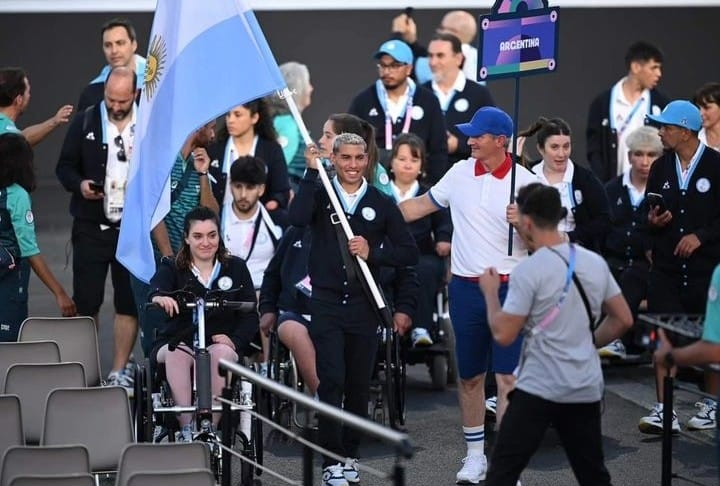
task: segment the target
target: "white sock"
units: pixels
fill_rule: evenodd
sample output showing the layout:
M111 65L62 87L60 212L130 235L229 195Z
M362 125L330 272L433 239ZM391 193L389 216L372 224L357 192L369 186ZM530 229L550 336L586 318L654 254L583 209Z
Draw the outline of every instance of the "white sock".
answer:
M476 455L484 455L484 441L485 437L484 430L484 425L480 426L472 427L467 427L463 426L462 428L467 447L467 456Z

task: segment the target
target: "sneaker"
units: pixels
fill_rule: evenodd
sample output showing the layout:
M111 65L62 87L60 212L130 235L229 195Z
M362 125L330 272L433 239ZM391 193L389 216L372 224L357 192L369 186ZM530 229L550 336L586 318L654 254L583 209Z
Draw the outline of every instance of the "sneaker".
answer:
M345 478L343 472L344 468L343 464L339 463L338 464L326 467L323 469L322 478L322 486L349 486L348 482Z
M485 405L486 415L490 415L494 416L496 415L497 401L497 396L492 396L494 397L487 398L485 402Z
M125 388L129 398L134 398L134 379L133 379L124 373L124 369L120 371L113 371L108 375L107 382L107 386L119 386Z
M433 344L433 341L427 329L418 327L413 329L412 330L411 334L412 346L429 346Z
M343 470L343 475L345 479L348 483L356 483L360 482L359 470L358 465L358 460L353 458L348 458L345 463Z
M716 412L717 404L714 400L705 398L701 401L695 403L695 407L699 409L696 415L689 419L686 425L688 429L695 430L714 429L716 426Z
M193 442L193 436L194 434L192 424L184 425L180 431L179 430L177 442L186 443Z
M618 359L623 360L627 358L627 355L625 347L620 339L616 339L598 350L599 357L607 359Z
M649 415L641 418L638 425L640 432L648 434L661 434L663 429L663 404L657 403L651 410ZM680 432L680 426L675 412L673 409L672 432L675 434Z
M469 455L463 459L463 466L456 476L456 480L457 484L477 484L481 481L485 480L487 471L487 460L485 454L480 454L478 455Z

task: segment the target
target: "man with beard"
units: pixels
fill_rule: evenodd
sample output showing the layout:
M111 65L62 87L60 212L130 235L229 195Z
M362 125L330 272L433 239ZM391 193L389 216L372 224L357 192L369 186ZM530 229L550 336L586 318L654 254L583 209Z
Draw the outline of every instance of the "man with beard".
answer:
M447 170L447 144L445 126L442 112L438 101L429 90L417 85L410 77L412 71L413 57L410 47L402 41L392 39L382 44L373 57L378 60L377 66L380 78L371 86L361 92L353 99L348 112L368 121L375 129L377 143L382 155L380 161L386 168L389 163L389 156L394 138L401 133L414 133L424 141L428 155L427 160L426 177L430 184L437 182Z
M433 80L422 85L432 91L438 99L443 113L447 132L448 157L449 165L453 165L457 161L466 159L471 156L471 152L467 137L458 130L455 125L466 121L469 113L473 113L483 106L495 106L494 102L488 89L468 79L462 69L466 59L462 51L462 46L458 37L448 33L439 33L433 36L428 48L429 65L432 72Z
M132 394L132 377L125 368L136 338L138 329L136 308L130 286L130 274L115 257L128 177L128 168L133 146L136 115L135 105L136 79L134 71L120 66L110 72L105 87L104 100L74 118L67 132L56 169L56 175L67 191L72 193L70 211L73 217L72 239L73 253L73 289L79 315L93 316L97 323L98 313L104 299L105 279L110 266L114 295L115 320L114 325L115 348L112 369L108 377L109 384L123 386Z

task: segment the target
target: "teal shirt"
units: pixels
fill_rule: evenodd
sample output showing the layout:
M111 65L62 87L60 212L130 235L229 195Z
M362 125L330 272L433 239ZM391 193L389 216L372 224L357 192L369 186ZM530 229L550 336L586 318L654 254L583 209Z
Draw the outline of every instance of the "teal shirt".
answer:
M720 344L720 301L718 293L720 289L720 264L715 269L712 276L710 286L708 290L708 297L706 307L705 319L703 327L703 331L702 340L712 343Z
M273 124L278 136L278 142L282 149L288 168L288 173L293 176L302 177L306 166L304 155L306 145L303 140L299 129L294 119L291 114L282 114L276 116L273 120Z
M13 120L12 120L4 114L0 112L0 134L10 133L14 133L21 134L21 130L18 129Z
M179 250L183 240L183 228L185 215L192 209L198 206L200 202L200 182L199 175L194 168L194 163L192 155L186 160L178 153L172 169L170 178L171 192L175 189L181 181L186 170L190 171L185 184L175 201L171 205L170 209L164 220L167 230L172 250L176 255Z
M36 238L34 222L34 216L31 207L31 201L28 192L16 183L1 190L0 200L4 202L5 208L10 216L11 228L4 224L0 240L4 246L16 256L24 258L30 257L40 253Z

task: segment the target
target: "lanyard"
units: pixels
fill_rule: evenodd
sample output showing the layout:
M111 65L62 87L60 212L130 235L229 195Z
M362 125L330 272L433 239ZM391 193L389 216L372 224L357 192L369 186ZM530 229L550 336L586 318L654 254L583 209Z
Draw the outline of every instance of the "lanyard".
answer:
M557 303L555 305L545 316L539 324L532 329L531 334L534 336L545 329L556 319L560 312L560 309L568 294L572 281L575 268L576 252L575 245L571 243L569 245L569 260L565 283Z
M617 129L618 138L619 140L624 132L628 127L634 116L645 101L644 97L641 96L636 102L627 118L623 122L620 128ZM617 95L618 85L613 87L612 92L610 104L610 120L611 128L615 128L615 116L613 112L613 109Z
M204 285L204 288L211 289L213 283L219 275L221 268L220 262L216 259L211 275L207 282L204 282L201 277L201 274L198 268L192 263L191 270L192 272L200 283Z
M376 80L376 86L377 96L385 115L385 150L392 150L393 136L393 121L389 112L389 99L387 91L380 80ZM410 128L413 101L416 85L411 79L407 79L408 86L407 93L407 102L404 113L405 119L401 133L408 133Z
M681 162L677 153L675 154L676 164L676 171L680 190L687 190L689 182L693 174L699 160L702 156L706 147L704 143L700 143L698 149L693 156L688 167L688 169L684 177L681 168Z

